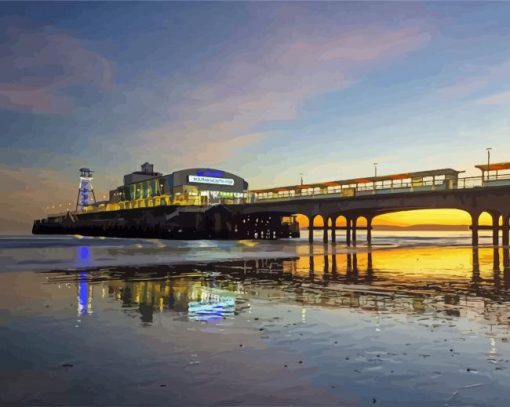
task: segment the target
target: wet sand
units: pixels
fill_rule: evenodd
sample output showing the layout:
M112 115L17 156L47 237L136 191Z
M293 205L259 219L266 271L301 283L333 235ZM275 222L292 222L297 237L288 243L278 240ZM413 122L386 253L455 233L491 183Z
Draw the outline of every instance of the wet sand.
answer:
M0 361L0 399L3 404L30 405L371 405L393 406L444 405L506 406L510 401L510 269L507 249L473 248L461 245L395 245L382 244L371 249L361 245L356 251L342 246L305 245L279 242L271 252L245 241L246 251L207 242L213 252L229 251L233 258L227 261L208 260L195 245L185 257L181 247L171 256L145 242L71 241L65 240L59 244L4 244L0 256L4 267L0 275ZM124 258L139 259L143 250L144 260L134 267ZM171 259L180 256L187 261L182 264ZM154 257L154 264L148 264L147 257Z

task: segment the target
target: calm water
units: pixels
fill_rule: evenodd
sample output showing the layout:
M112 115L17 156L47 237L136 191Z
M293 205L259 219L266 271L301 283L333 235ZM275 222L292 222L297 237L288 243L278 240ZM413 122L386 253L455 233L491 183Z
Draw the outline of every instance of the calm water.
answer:
M355 250L340 243L326 246L318 242L311 247L303 240L267 242L197 241L191 242L63 237L0 237L0 400L1 404L46 405L258 405L507 406L510 402L510 265L508 248L470 247L467 232L375 232L373 248L359 244Z

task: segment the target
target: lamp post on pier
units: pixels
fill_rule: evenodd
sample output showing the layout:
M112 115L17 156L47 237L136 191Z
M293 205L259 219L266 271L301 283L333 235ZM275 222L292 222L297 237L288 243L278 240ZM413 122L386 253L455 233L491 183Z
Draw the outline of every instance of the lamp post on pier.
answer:
M373 163L374 167L374 176L376 179L377 175L377 167L378 163L376 162Z
M490 151L493 149L490 147L488 147L486 148L487 152L487 176L486 180L488 181L489 180L490 162Z

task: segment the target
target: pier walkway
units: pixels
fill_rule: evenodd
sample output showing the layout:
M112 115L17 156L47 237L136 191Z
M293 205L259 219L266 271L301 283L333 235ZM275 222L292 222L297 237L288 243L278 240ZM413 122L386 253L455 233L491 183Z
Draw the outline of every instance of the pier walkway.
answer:
M503 245L509 245L510 213L510 173L501 172L510 169L510 163L496 163L475 166L482 171L481 177L458 177L462 172L450 168L437 170L344 180L253 190L249 194L249 202L236 205L227 205L232 212L245 216L268 215L290 216L299 214L308 217L309 226L309 241L313 242L314 220L317 216L321 216L324 222L323 242L328 242L331 231L331 242L336 240L337 218L344 216L346 223L345 230L347 245L356 245L356 233L360 228L358 222L362 217L366 220L367 242L371 243L372 220L378 215L395 212L422 209L456 209L466 211L471 217L472 243L478 246L478 231L483 227L479 225L479 217L482 212L488 212L492 219L493 245L499 245L500 237Z

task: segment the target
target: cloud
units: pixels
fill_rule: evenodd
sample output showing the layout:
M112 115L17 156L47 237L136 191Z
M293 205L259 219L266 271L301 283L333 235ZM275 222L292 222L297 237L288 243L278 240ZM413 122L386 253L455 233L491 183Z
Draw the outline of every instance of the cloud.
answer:
M457 67L457 75L461 78L439 89L439 93L444 96L455 99L464 99L475 95L486 90L491 87L498 86L503 81L507 79L510 72L510 59L496 64L478 63L465 63L461 66Z
M489 79L485 78L469 78L469 79L458 81L453 84L440 88L439 92L444 96L451 98L464 98L469 96L485 88L489 83Z
M0 203L0 223L3 232L17 230L30 231L33 219L44 217L47 212L46 207L55 207L52 212L68 207L72 208L77 190L77 181L63 177L62 171L58 171L42 169L12 168L0 167L0 177L2 181L2 199Z
M484 105L493 105L502 106L506 105L510 106L510 91L507 91L495 94L477 100L477 104Z
M68 92L71 87L87 86L104 91L112 85L113 70L111 62L97 53L88 49L81 41L65 33L55 31L51 27L39 25L24 18L16 17L0 17L0 36L5 38L0 44L0 107L16 111L43 113L65 113L71 111L77 100Z
M283 30L278 32L271 39L253 44L249 51L241 50L222 61L209 61L214 64L222 64L215 77L194 83L176 108L172 108L173 121L138 135L138 143L131 149L136 155L140 150L148 154L159 155L164 151L172 151L173 162L179 165L204 165L201 159L220 163L235 154L239 148L245 149L265 138L271 137L273 133L259 130L265 125L275 121L297 120L307 99L331 92L338 92L364 79L367 74L424 45L429 39L429 34L418 28L393 28L386 26L373 26L357 25L327 36L313 31L291 35Z

